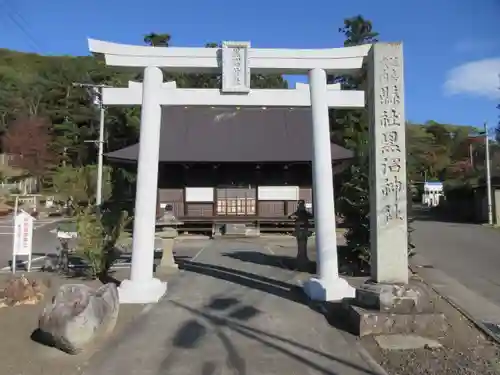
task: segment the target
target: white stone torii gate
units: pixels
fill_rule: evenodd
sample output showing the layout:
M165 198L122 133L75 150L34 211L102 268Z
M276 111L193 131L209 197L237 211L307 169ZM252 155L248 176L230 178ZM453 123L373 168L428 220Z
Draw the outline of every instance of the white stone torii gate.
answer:
M192 48L131 46L89 39L89 48L91 52L104 54L107 65L114 66L144 68L144 83L129 82L129 88L103 88L103 101L105 105L142 105L131 275L130 280L124 280L119 289L121 303L156 303L166 290L166 284L153 277L156 196L161 122L161 106L192 106L311 107L313 124L313 190L319 272L317 278L311 278L304 286L304 290L312 299L332 301L354 296L354 290L338 273L336 230L328 108L361 108L366 105L370 115L370 167L371 185L370 200L372 267L372 278L379 283L408 283L407 256L406 170L403 69L402 44L384 43L344 48L312 50L270 49L252 49L249 42L224 42L221 48ZM177 89L175 82L163 82L163 71L171 72L198 73L222 73L222 89ZM309 74L309 85L299 84L296 89L271 90L250 88L250 73ZM327 74L358 74L366 64L368 71L368 94L361 91L342 91L338 85L326 85Z

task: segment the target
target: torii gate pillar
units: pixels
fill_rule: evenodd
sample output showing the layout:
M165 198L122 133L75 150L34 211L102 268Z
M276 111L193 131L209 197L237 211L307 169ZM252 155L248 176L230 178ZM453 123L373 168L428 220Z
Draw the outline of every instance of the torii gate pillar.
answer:
M159 91L163 83L163 74L159 67L145 67L142 94L142 101L140 135L134 218L133 235L132 263L130 280L124 280L119 287L119 293L120 303L146 303L157 302L166 292L166 284L153 276L156 213L159 154L161 123L161 106L158 99Z
M318 278L312 278L304 284L304 291L312 300L329 301L336 301L348 297L352 299L355 295L355 289L348 284L346 280L339 277L336 229L336 218L334 200L333 178L329 119L327 98L327 77L324 69L312 69L309 73L309 80L313 129L313 159L312 163L313 175L313 186L314 212L316 236L317 265L319 269Z

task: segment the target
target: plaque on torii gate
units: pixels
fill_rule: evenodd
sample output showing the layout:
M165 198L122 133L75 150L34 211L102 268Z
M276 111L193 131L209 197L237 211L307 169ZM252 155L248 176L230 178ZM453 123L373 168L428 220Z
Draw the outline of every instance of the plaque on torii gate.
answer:
M251 76L249 62L249 54L250 42L222 42L222 87L221 89L223 93L241 94L250 93L250 88Z

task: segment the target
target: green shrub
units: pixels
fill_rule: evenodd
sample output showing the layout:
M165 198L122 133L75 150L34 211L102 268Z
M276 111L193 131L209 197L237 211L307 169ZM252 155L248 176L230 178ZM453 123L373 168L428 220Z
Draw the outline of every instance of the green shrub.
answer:
M94 278L106 276L114 262L118 259L119 254L115 247L116 243L124 229L131 220L126 211L108 211L99 216L93 207L86 207L77 214L77 230L78 234L77 241L77 253L85 259L89 266L90 276Z
M76 252L87 261L90 268L91 276L95 278L105 273L105 258L104 243L105 236L104 229L99 219L90 206L77 214L77 234L78 232Z

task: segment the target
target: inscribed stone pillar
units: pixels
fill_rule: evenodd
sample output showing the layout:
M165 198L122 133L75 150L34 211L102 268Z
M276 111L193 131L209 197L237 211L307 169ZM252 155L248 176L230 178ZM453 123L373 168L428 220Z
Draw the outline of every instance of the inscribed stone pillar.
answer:
M367 67L368 71L367 108L369 113L370 151L370 230L372 278L379 283L408 283L408 239L407 216L407 192L405 134L403 51L401 43L379 43L373 45L369 54Z

